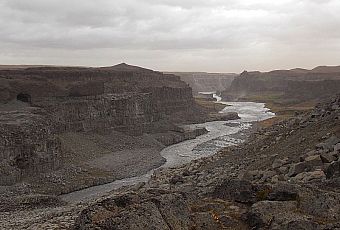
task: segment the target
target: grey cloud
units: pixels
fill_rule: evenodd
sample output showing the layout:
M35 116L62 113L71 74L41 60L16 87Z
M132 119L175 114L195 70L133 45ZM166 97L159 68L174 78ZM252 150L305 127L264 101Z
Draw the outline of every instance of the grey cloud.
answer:
M266 0L119 0L112 1L106 0L29 0L0 0L0 47L6 47L6 53L0 57L0 62L12 62L17 52L18 59L27 57L27 62L39 60L39 53L58 53L66 56L59 61L66 63L77 59L84 63L85 58L78 59L80 54L90 53L99 55L104 52L108 52L103 56L118 60L123 59L127 62L137 60L141 61L142 54L148 61L153 55L158 56L162 54L162 63L176 62L176 57L180 56L183 63L190 63L189 68L195 60L209 62L208 57L226 61L234 66L236 58L241 62L243 56L245 60L252 56L259 60L268 60L268 55L264 50L276 51L278 55L289 52L294 56L294 50L303 51L313 49L318 53L322 50L323 44L334 44L334 51L327 50L328 55L335 52L340 39L340 17L338 13L340 9L340 3L336 0L282 0L278 1ZM99 65L104 62L89 58L86 64ZM207 63L206 69L216 68L215 64ZM155 63L155 68L159 67L166 68L165 64ZM240 63L231 69L241 69L242 63ZM27 54L30 52L38 57L34 59ZM56 63L56 58L47 59ZM338 58L333 59L340 62Z

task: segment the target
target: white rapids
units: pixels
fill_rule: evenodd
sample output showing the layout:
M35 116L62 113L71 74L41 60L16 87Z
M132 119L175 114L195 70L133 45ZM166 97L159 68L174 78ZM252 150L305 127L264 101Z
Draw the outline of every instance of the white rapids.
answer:
M160 154L166 159L166 163L159 168L163 168L176 167L188 163L193 160L214 154L219 150L225 147L241 143L242 140L231 136L251 127L251 122L265 120L276 115L268 110L263 103L247 102L223 102L218 95L214 94L214 98L216 98L218 102L228 105L219 113L237 112L241 118L240 120L226 121L216 121L199 124L191 125L193 127L204 127L210 132L194 139L185 141L168 147L162 150ZM144 175L115 181L111 183L92 187L78 191L63 195L60 197L65 201L74 203L93 199L102 196L111 191L125 186L137 184L141 182L147 182L151 177L154 171L154 169Z

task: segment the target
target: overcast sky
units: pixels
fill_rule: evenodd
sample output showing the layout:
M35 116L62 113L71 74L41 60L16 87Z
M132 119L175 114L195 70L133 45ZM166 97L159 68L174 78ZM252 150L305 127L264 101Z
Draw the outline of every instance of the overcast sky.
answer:
M310 68L319 65L340 65L340 0L335 0L0 0L0 64L44 64L67 65L108 66L123 62L159 70L172 71L240 72L244 70L267 70L299 67Z

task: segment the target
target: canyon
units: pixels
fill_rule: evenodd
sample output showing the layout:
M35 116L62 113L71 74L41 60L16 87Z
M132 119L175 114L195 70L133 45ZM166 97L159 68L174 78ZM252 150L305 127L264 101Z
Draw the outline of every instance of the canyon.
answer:
M194 72L170 72L168 73L173 74L179 76L180 76L181 80L189 84L193 91L194 96L196 96L201 92L221 92L227 89L231 84L233 80L237 75L238 74L230 73L216 73Z
M196 161L179 168L160 173L145 185L137 187L130 191L121 191L108 196L84 209L75 222L76 229L106 228L115 227L122 229L152 228L157 229L339 229L339 223L339 151L338 147L340 139L335 136L339 134L339 95L323 104L319 104L312 113L304 114L266 129L254 133L244 145L227 149L212 157ZM324 158L325 154L335 158L329 161ZM299 165L304 165L303 170Z
M97 68L43 66L39 67L3 67L0 71L0 143L1 157L0 186L12 186L24 183L29 184L32 191L48 194L59 194L144 173L164 163L164 159L158 153L165 147L203 134L208 131L202 128L194 129L185 128L185 124L223 118L219 116L211 117L211 111L195 103L191 88L177 76L158 72L122 63L117 66Z
M188 83L176 76L124 64L100 68L66 67L5 67L0 70L1 91L0 98L0 150L1 155L0 188L0 228L5 229L321 229L340 229L339 182L340 138L340 98L338 85L339 67L318 67L312 70L296 69L288 71L273 71L268 73L244 72L235 78L228 88L220 95L214 83L208 85L213 91L203 93L207 96L198 101ZM263 124L274 116L265 105L273 110L274 106L299 105L311 102L308 110L292 110L292 115L267 127Z

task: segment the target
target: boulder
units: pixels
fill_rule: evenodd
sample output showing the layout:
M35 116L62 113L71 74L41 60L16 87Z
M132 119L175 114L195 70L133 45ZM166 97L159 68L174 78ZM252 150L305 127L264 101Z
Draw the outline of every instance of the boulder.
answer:
M310 156L305 159L305 163L311 167L320 166L322 166L323 163L321 159L320 155L312 155L314 156Z
M340 143L339 143L335 145L334 148L334 153L336 154L340 154Z
M271 191L268 195L267 199L273 201L290 201L297 200L298 196L298 189L294 185L286 183L280 183L272 187Z
M300 156L300 162L306 161L305 160L305 159L311 156L320 154L320 152L325 152L322 150L317 150L319 151L315 150L311 150L313 151L310 151Z
M334 146L338 143L340 142L340 139L337 137L333 135L334 136L332 136L325 141L317 145L316 144L316 149L321 149L329 151L333 151L334 150Z
M188 226L194 225L191 218L189 208L185 198L180 194L175 193L169 194L164 194L159 196L151 195L145 193L141 194L134 194L126 194L121 197L111 198L106 199L88 207L81 211L72 229L120 229L124 230L133 229L189 229Z
M183 183L184 181L183 177L179 175L174 175L170 180L169 182L172 184Z
M320 157L323 163L330 163L336 160L337 160L337 158L334 154L334 152L327 152L329 153L324 153L320 155Z
M280 159L276 158L278 159L275 159L272 165L273 170L274 169L279 168L291 162L289 160L288 158Z
M248 224L251 228L249 229L268 229L269 225L271 228L269 229L277 229L283 222L288 221L299 219L299 217L296 213L297 205L297 201L283 201L285 202L277 201L261 201L252 205L251 209L249 211L246 215L245 219Z
M325 190L314 189L315 186L311 186L303 187L299 187L299 212L307 215L311 215L315 217L320 220L321 218L323 221L323 223L340 222L340 197L338 193L328 190L327 187L324 187Z
M244 180L250 180L248 181L256 180L261 178L263 174L263 171L257 170L248 170L250 171L246 171L243 175L242 174L240 178Z
M204 212L200 213L194 213L192 216L192 218L195 224L195 228L193 229L219 229L220 225L220 223L215 220L210 212ZM216 216L215 218L217 218ZM187 229L189 229L188 227Z
M310 221L311 220L294 220L292 221L291 221L282 225L281 228L281 229L286 230L293 230L291 229L298 230L306 230L317 229L318 227L318 223Z
M279 175L276 175L272 177L270 181L271 183L275 183L274 184L279 182L280 180L280 179Z
M320 170L316 170L318 171L308 172L304 172L297 175L293 178L291 179L294 181L299 182L308 182L314 180L318 180L327 178L324 172Z
M256 197L256 192L257 188L250 183L251 182L245 180L231 179L232 180L227 180L222 183L218 186L215 189L212 195L215 198L217 198L225 200L233 200L237 202L244 203L252 203L256 202L257 198Z
M263 172L263 176L262 176L261 180L265 181L270 178L271 178L276 175L276 172L272 171L268 170L270 171L267 171Z
M283 166L277 169L279 173L284 174L286 174L288 172L288 168L289 167Z
M239 224L239 222L232 217L227 215L224 215L219 218L219 222L223 225L224 228L233 228Z
M338 177L340 177L340 161L337 161L332 163L325 169L324 173L325 172L327 180L328 179Z
M307 164L305 163L307 162L300 162L292 165L291 166L287 175L290 177L296 176L296 175L301 173L304 172L309 171L311 168L311 166Z

